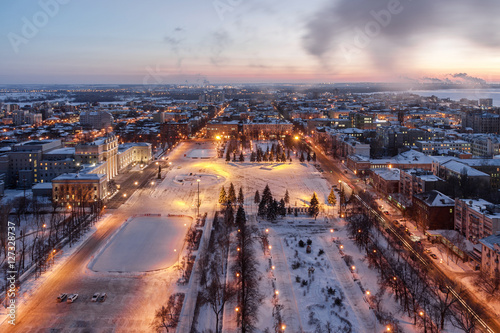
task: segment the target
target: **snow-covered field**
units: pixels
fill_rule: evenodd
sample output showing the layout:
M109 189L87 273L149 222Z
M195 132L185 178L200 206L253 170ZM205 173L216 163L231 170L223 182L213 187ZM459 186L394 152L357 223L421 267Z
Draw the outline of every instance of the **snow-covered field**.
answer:
M176 263L177 258L171 255L174 251L177 256L177 251L181 250L184 236L188 227L190 226L192 219L187 217L159 217L135 217L130 221L126 223L108 243L99 255L96 255L95 263L91 264L90 268L94 271L99 272L145 272L168 268Z

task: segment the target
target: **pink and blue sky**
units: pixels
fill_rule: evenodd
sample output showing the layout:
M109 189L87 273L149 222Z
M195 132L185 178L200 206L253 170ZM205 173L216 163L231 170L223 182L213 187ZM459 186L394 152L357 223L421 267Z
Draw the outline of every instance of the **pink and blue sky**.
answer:
M359 81L392 82L409 78L431 81L435 79L458 78L454 73L463 73L492 82L500 82L500 2L496 0L277 0L99 0L59 0L21 1L5 0L0 3L0 84L33 83L151 83L193 83L205 80L215 83L267 82L354 82Z

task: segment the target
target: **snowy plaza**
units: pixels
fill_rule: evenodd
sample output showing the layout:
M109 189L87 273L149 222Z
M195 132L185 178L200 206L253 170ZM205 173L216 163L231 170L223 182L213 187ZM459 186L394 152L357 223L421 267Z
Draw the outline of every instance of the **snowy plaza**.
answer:
M180 144L168 155L169 166L164 168L161 180L153 179L145 186L136 190L121 207L111 212L90 237L88 241L99 240L99 246L92 248L84 241L81 249L87 249L88 254L80 255L78 262L70 256L68 263L75 262L72 279L54 285L44 295L40 295L41 303L20 311L21 315L19 326L23 332L35 332L38 326L63 331L85 332L89 330L99 332L148 332L156 310L167 302L170 295L183 294L185 299L176 332L189 332L192 328L201 333L215 329L215 315L207 305L197 305L199 274L196 261L189 282L179 283L186 269L182 264L188 254L197 260L202 255L198 249L188 250L185 241L186 232L195 222L199 199L201 216L207 212L206 225L196 227L202 232L201 243L208 242L215 212L222 208L218 201L221 187L229 188L231 182L237 191L241 188L244 195L244 206L248 223L266 236L270 248L263 251L261 240L254 242L258 260L260 304L256 326L258 332L267 332L275 325L274 306L281 305L281 318L287 327L287 332L315 332L330 327L333 332L374 332L381 329L366 299L366 290L376 290L376 273L369 269L357 247L348 239L344 230L345 222L338 218L338 209L325 203L332 187L326 175L311 162L300 162L294 156L293 161L256 163L248 161L249 150L245 150L246 162L235 162L215 157L216 147L211 141L198 143L186 142ZM280 200L288 190L290 206L303 209L299 215L288 214L272 223L258 218L254 195L256 191L262 192L268 184L274 198ZM222 317L223 332L236 332L235 302L227 303ZM80 296L70 310L66 304L57 304L53 301L60 292L77 292ZM304 214L315 191L320 203L320 215L315 219ZM354 273L345 263L339 247L340 242L353 258L357 268ZM108 300L98 308L89 301L96 291L108 293ZM406 332L416 332L408 319L403 317L399 318ZM311 254L297 244L311 240ZM396 303L386 294L386 307L396 309ZM116 226L113 233L105 231L111 225ZM264 148L272 143L254 143ZM50 318L39 315L50 310ZM58 268L45 274L59 274ZM23 310L32 313L24 316Z

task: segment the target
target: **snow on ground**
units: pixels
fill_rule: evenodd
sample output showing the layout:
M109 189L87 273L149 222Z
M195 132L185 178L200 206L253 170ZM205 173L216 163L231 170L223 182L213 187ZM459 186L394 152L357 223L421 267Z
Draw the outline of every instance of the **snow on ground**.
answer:
M96 272L144 272L164 269L176 264L177 258L170 253L180 251L182 247L184 235L192 220L186 217L136 217L125 223L107 244L100 254L96 255L96 261L88 267Z
M71 245L68 244L57 253L54 258L54 264L49 267L47 271L43 272L37 279L34 275L28 276L21 276L22 286L18 296L18 300L19 304L23 304L36 289L50 276L69 260L70 257L99 229L101 225L110 218L110 214L106 214L93 226L91 227L89 231L82 236L79 241ZM2 306L0 306L0 325L6 318L7 310Z
M292 163L276 163L226 162L222 158L195 163L192 167L202 173L208 170L227 179L222 185L227 188L232 181L236 189L243 188L245 199L245 209L251 221L255 221L256 205L252 202L256 189L261 193L267 183L274 197L280 200L288 189L291 207L307 207L313 192L317 192L320 204L324 204L322 212L316 222L304 216L287 216L274 224L263 221L254 222L262 232L267 228L271 230L269 241L272 247L270 256L257 249L261 274L260 291L264 298L259 310L259 320L257 324L257 332L263 332L267 327L273 331L275 320L273 316L273 293L278 290L278 303L284 306L280 314L289 332L314 332L319 323L324 331L327 321L334 327L333 332L348 321L353 327L352 332L373 332L380 327L364 298L363 290L377 291L377 273L367 268L363 261L364 256L347 238L345 231L337 234L349 246L345 253L352 256L359 267L358 276L363 289L358 284L341 257L337 248L328 242L330 225L323 225L326 213L336 213L337 209L325 205L331 186L317 170L312 163L299 163L294 157ZM398 317L406 333L418 332L406 317L398 315L398 304L387 294L384 306ZM224 311L224 333L236 331L233 322L235 318L234 304L230 303ZM217 200L220 187L209 192L205 187L202 194L202 206L210 197L213 205ZM213 326L200 324L203 318L213 318L206 307L201 307L197 329L213 329ZM305 254L305 248L298 248L296 244L301 237L305 242L309 237L313 242L312 254ZM335 297L343 298L341 306L335 304ZM297 261L301 263L301 267L293 269L292 265ZM309 277L308 268L314 267L315 273ZM326 253L318 256L320 247ZM296 282L298 275L302 279L300 283ZM269 259L274 270L269 268ZM302 280L307 281L307 285L302 285ZM172 172L182 173L174 168ZM332 288L329 296L328 287ZM294 250L298 251L296 259Z

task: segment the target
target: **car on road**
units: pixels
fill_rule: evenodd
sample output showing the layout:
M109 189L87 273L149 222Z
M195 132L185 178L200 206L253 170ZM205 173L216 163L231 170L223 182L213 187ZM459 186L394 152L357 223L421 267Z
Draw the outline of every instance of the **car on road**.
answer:
M67 303L72 303L78 298L78 294L72 294L70 295L69 295L67 299Z
M107 296L107 294L105 293L103 293L99 296L98 301L100 302L104 302L106 300Z
M389 211L385 210L387 211L384 211L384 214L389 215L390 215Z
M439 258L433 253L429 255L432 257L430 258L437 259Z
M97 302L98 299L100 295L100 293L94 293L94 294L91 300L93 302Z
M67 298L67 294L65 293L60 294L57 298L57 302L62 302Z

